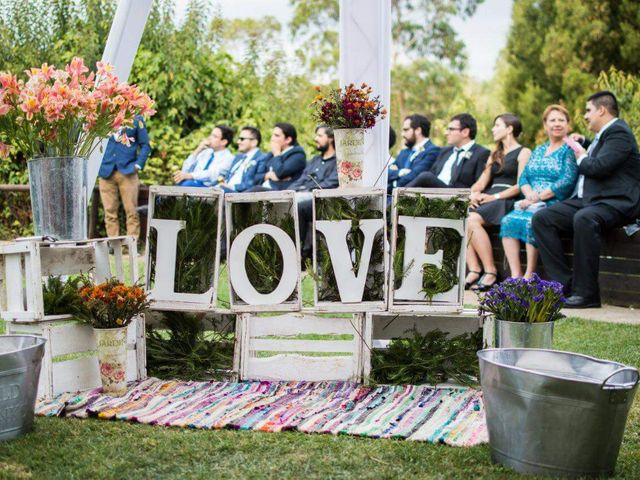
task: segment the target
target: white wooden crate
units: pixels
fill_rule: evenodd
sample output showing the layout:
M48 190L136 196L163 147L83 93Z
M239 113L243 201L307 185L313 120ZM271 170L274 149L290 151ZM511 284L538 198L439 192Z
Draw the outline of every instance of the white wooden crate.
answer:
M58 315L45 321L26 323L6 322L6 334L23 334L43 336L46 340L44 357L42 363L37 397L47 399L64 392L72 392L101 386L95 338L92 327L72 320L69 315ZM140 315L128 326L127 351L127 382L146 378L145 327L144 318Z
M371 350L375 348L386 348L393 338L405 338L409 335L408 331L415 329L422 334L438 329L444 332L448 332L450 337L468 333L472 333L483 327L483 322L476 309L465 309L458 313L401 314L385 312L378 313L374 312L367 313L365 318L363 360L364 370L363 374L365 381L369 378L371 371Z
M82 241L60 241L52 242L44 241L39 237L27 237L0 246L0 317L7 321L26 322L34 322L56 318L45 315L43 300L43 282L51 275L69 275L83 273L88 273L97 281L102 281L115 276L124 282L126 269L132 282L137 281L136 244L134 237L115 237ZM111 266L109 248L113 248L114 267ZM122 252L125 245L128 249L128 256Z
M317 205L318 199L333 198L343 198L352 203L357 199L369 198L371 209L380 211L382 218L382 238L386 243L386 190L371 188L346 188L342 189L316 190L313 193L313 226L312 230L313 248L313 271L318 272L318 245L319 241L317 227ZM388 293L387 292L388 282L384 281L383 296L380 301L357 301L351 302L318 300L318 283L314 281L314 308L320 312L355 312L382 311L386 310ZM378 266L379 274L386 279L388 275L388 250L385 244L384 248L383 263Z
M145 283L150 291L150 299L152 303L152 308L160 310L189 311L202 312L216 309L216 304L220 264L220 253L224 192L214 188L162 186L152 186L150 190L149 209L145 258ZM176 259L175 244L172 252L170 243L158 243L158 251L151 253L150 244L151 232L159 227L154 227L155 218L155 207L158 200L173 198L186 198L190 201L202 201L211 202L217 214L217 223L215 231L207 232L211 249L215 249L215 258L211 268L211 278L210 289L205 292L174 292L175 265L168 263L170 258ZM163 270L159 272L166 287L167 292L159 293L155 288L155 282L150 281L156 273L151 271L151 256L155 252L156 265L161 266ZM188 219L175 219L180 221L184 224Z
M450 291L435 295L431 300L402 300L397 297L397 291L394 287L395 279L394 269L390 267L389 282L389 290L388 311L398 313L428 313L432 312L442 313L459 312L463 311L464 290L465 258L467 240L466 231L466 222L466 218L457 220L429 218L430 227L441 227L458 229L461 234L461 246L457 264L458 284ZM393 190L392 209L392 226L390 259L392 265L397 246L399 218L397 206L398 199L404 197L413 197L422 196L428 198L448 200L456 197L466 200L471 192L467 189L434 189L412 188L397 188ZM421 269L421 265L413 264L408 269Z
M227 258L230 299L230 310L236 312L300 311L301 307L301 282L299 226L295 193L291 191L274 191L272 192L238 193L225 195L226 237L228 252ZM245 259L241 255L234 252L235 238L232 242L231 236L234 231L233 216L236 204L250 204L257 208L259 203L268 204L273 204L276 216L290 214L294 221L294 237L291 246L293 251L282 252L285 261L293 261L296 278L295 286L291 298L279 303L263 301L248 303L239 297L233 284L234 268L239 267L238 272L247 272L244 267ZM239 274L239 281L245 282ZM270 224L261 224L270 228ZM251 279L246 279L249 283Z
M236 326L236 345L234 359L234 369L239 370L241 380L321 381L338 380L361 381L363 369L363 338L364 314L356 314L347 318L323 318L297 313L272 317L257 316L250 314L238 315ZM329 336L326 340L303 338L311 334ZM331 339L330 336L351 335L350 339ZM328 356L313 356L319 354L340 354ZM266 354L271 356L260 356Z

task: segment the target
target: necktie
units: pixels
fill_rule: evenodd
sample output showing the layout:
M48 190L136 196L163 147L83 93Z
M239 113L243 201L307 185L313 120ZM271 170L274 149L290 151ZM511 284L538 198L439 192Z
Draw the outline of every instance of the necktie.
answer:
M578 178L574 192L572 197L583 198L584 180L584 175L580 174ZM594 138L593 142L589 146L587 150L587 157L589 157L591 153L594 149L598 142L601 134L597 134Z

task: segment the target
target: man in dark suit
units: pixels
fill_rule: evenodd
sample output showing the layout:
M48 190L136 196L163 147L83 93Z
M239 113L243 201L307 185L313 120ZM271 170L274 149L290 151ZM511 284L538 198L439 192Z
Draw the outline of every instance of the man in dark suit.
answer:
M267 154L259 150L259 146L261 141L261 134L258 128L250 126L246 126L241 129L238 141L238 149L239 153L233 160L230 167L223 177L219 179L217 187L229 193L238 192L243 192L255 186L255 177L258 170L264 168L263 164Z
M590 130L596 134L592 143L577 134L574 138L583 145L573 145L579 167L579 177L572 197L540 211L533 216L532 225L545 268L550 276L563 284L566 292L570 294L564 307L571 308L601 307L598 280L600 247L603 235L609 230L627 224L640 214L640 155L635 137L626 123L617 118L619 112L616 98L612 92L601 91L588 98L584 117ZM573 272L567 263L563 252L560 234L573 232Z
M119 229L118 212L121 199L125 210L127 235L131 235L138 239L140 232L140 223L137 209L138 205L139 181L138 172L144 168L147 159L151 151L148 134L144 120L141 116L136 116L133 121L133 125L125 128L116 135L125 134L128 138L127 144L117 140L115 135L110 136L99 171L99 190L105 213L105 224L108 237L119 236Z
M432 143L429 138L431 124L427 117L418 114L414 114L405 118L403 125L402 134L405 144L407 148L403 149L395 160L388 168L388 191L391 192L394 187L404 187L412 181L421 173L429 170L437 158L440 148Z
M441 149L439 154L429 171L422 173L405 186L409 187L438 188L469 188L477 181L485 167L490 151L484 147L474 142L477 132L477 124L474 117L467 113L462 113L451 118L446 133L448 147Z
M250 191L281 190L287 190L290 184L297 180L302 174L306 166L306 155L303 149L297 142L297 133L295 127L288 123L276 123L272 132L271 143L271 153L268 153L262 167L256 172L255 181L256 186Z

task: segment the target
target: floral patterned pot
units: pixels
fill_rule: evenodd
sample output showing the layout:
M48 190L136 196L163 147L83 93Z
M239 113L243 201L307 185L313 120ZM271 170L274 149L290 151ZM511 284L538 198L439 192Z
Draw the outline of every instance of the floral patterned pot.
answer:
M363 185L363 168L365 152L365 129L359 128L351 129L338 129L334 130L337 166L340 187L358 187Z
M103 389L103 393L115 397L123 396L127 392L126 374L127 352L127 326L122 328L100 329L94 329L98 353L100 373Z

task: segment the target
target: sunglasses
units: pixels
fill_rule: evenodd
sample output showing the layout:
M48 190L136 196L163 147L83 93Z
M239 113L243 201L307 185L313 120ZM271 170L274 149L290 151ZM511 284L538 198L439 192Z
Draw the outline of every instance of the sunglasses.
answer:
M239 136L238 141L250 140L254 140L254 138L250 137L240 137Z

